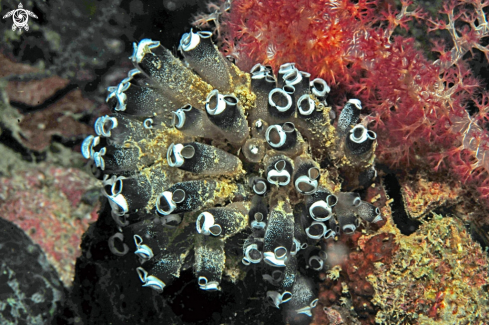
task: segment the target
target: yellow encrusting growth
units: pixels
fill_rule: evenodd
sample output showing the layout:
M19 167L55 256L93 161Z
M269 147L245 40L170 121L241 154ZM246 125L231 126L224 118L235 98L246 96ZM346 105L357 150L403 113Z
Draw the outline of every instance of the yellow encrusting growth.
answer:
M409 179L402 183L401 191L406 210L411 218L419 219L426 215L431 211L436 208L443 205L453 205L461 201L462 197L460 194L462 190L459 184L448 184L443 181L431 181L426 179L425 175L419 175L413 180L409 180Z
M489 314L489 295L484 287L488 285L489 260L486 254L479 245L473 242L462 223L457 219L446 216L436 215L431 222L422 224L419 230L409 236L396 235L399 248L388 266L380 262L375 263L375 272L367 278L375 289L373 303L380 308L375 321L380 324L404 324L408 323L429 324L482 324L487 318Z

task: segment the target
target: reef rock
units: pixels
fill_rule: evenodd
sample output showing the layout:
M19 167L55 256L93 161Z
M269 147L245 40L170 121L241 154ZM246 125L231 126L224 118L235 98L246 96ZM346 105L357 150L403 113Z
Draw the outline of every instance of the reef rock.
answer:
M64 300L64 291L63 286L56 271L48 262L44 253L38 245L34 244L30 238L19 228L11 222L0 218L0 323L5 325L16 324L21 325L25 324L36 325L50 324Z

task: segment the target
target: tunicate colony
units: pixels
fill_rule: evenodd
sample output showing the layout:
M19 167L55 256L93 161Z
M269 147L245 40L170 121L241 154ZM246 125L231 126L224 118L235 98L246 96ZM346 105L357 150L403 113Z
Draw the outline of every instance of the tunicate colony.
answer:
M376 174L373 164L376 135L360 121L361 103L356 99L349 99L338 117L337 126L333 126L335 113L326 101L330 89L323 79L310 80L310 74L298 70L293 63L282 64L276 77L271 68L257 63L249 74L241 71L229 60L223 57L211 40L212 33L191 31L183 35L179 48L184 60L177 59L157 41L145 39L134 45L134 54L130 57L135 67L118 86L110 87L107 99L112 108L112 114L98 118L95 124L95 136L88 136L82 144L82 155L93 162L95 170L102 175L105 195L111 207L111 215L120 229L107 243L116 256L133 252L142 264L133 273L140 278L144 290L154 290L160 293L179 274L183 263L193 257L193 269L201 290L219 290L227 262L226 247L228 239L240 233L248 234L242 246L243 254L233 261L245 272L250 268L260 268L264 282L268 287L266 300L273 306L284 309L288 315L308 319L318 300L314 282L301 272L299 265L318 271L326 269L327 254L322 247L324 239L353 233L363 221L370 223L382 220L379 209L368 202L362 201L358 192L341 192L340 175L347 174L354 189L369 186Z

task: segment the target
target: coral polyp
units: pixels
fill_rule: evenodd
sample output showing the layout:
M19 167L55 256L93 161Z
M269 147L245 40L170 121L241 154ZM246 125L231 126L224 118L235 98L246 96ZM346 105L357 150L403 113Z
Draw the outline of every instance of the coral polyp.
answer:
M189 263L202 290L219 291L224 277L233 282L238 281L241 273L251 269L259 269L267 286L266 299L275 307L284 309L289 322L307 322L317 302L317 289L309 274L327 269L327 254L323 246L323 239L353 234L360 225L382 221L379 208L361 199L360 194L353 191L369 186L376 174L373 164L376 135L361 118L361 102L357 99L348 99L334 127L335 114L327 102L329 87L323 79L315 79L291 63L282 64L276 76L269 67L257 63L248 74L240 70L220 53L212 42L210 33L191 31L183 35L179 48L184 60L178 59L156 41L145 39L136 44L131 59L135 67L118 86L110 87L107 99L114 112L98 119L95 124L96 135L87 137L82 146L82 154L92 161L101 178L114 222L120 228L107 243L117 257L132 251L140 262L133 275L141 280L143 289L162 293ZM241 239L242 255L235 255L232 238Z

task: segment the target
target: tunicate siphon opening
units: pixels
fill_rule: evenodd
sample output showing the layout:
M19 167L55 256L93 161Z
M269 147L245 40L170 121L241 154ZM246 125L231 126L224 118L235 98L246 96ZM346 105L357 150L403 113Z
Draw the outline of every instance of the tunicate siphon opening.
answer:
M112 195L117 195L121 193L123 188L123 180L121 178L117 178L115 182L113 184L111 189L112 193Z
M243 154L248 161L254 163L259 163L263 158L266 152L264 141L260 139L252 138L246 141L242 148L242 150Z
M259 260L261 259L261 255L260 251L259 251L256 249L251 249L249 252L249 256L254 260Z
M284 168L285 170L286 165L286 161L284 160L279 160L275 165L275 169L279 171L283 170Z
M320 201L323 205L318 204L314 206L311 208L311 212L314 216L315 219L324 220L331 216L331 210L329 207L325 206L324 205L324 201Z
M285 257L285 255L287 252L287 250L283 247L279 247L275 249L275 255L277 258L281 258Z
M313 236L321 236L324 232L324 225L320 224L314 224L309 227L309 234Z
M195 153L195 148L193 146L189 145L188 145L181 150L181 154L185 159L189 159L193 157Z
M282 89L276 88L271 91L269 97L269 101L271 105L276 107L280 112L284 112L288 110L291 106L292 105L292 101L290 95Z
M280 134L277 128L273 127L271 127L269 132L268 135L268 139L267 139L270 145L272 145L279 146L282 141Z
M255 193L260 195L265 193L267 189L266 183L264 181L260 180L257 180L253 186L253 191L254 189Z
M173 196L172 198L175 203L182 203L185 198L185 192L183 190L179 189L178 189L173 192Z
M308 183L304 182L299 182L297 186L300 192L301 191L303 193L308 193L314 190L315 188L314 186Z
M171 206L166 197L164 196L160 196L159 201L159 209L165 212L170 212L171 208Z
M361 139L363 135L364 131L364 128L355 128L353 131L353 135L355 139Z
M283 124L282 128L284 132L289 133L294 131L295 130L295 126L294 124L290 122L287 122Z
M323 267L323 263L319 257L317 256L312 256L309 260L309 266L315 270L318 270L322 268Z
M258 212L254 214L254 219L259 222L263 221L263 214L260 212Z

